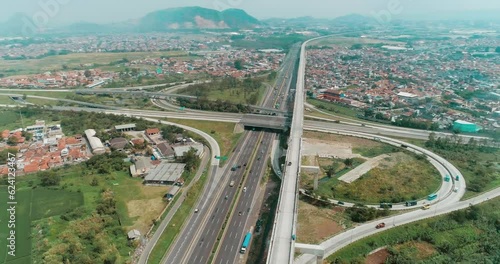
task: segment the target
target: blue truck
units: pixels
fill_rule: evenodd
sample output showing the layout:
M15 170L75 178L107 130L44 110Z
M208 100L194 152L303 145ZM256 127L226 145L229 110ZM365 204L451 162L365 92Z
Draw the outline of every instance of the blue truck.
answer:
M242 246L240 252L242 254L244 254L245 253L247 248L249 245L251 238L251 232L248 232L245 237L243 241Z

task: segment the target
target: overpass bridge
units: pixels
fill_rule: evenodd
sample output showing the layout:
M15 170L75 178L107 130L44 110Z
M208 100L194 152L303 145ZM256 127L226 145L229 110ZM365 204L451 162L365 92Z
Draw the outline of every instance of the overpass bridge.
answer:
M240 124L244 125L245 127L270 129L284 131L288 130L289 125L287 123L287 118L280 116L269 116L263 115L247 114L242 117Z
M183 98L196 100L200 97L187 95L179 94L168 93L154 92L148 92L143 90L135 91L128 90L104 89L80 89L75 91L76 94L81 95L123 95L137 97L146 97L154 99L163 99L163 100L171 98ZM282 116L286 116L287 112L283 110L276 109L259 106L252 105L249 107L257 113L271 115Z

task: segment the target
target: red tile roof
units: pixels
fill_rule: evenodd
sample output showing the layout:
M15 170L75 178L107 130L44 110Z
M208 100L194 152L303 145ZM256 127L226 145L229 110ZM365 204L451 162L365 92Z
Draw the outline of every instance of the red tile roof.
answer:
M8 138L10 133L10 131L8 130L3 130L1 134L2 138Z
M24 171L26 173L30 173L37 172L39 171L39 167L38 162L33 162L33 163L26 165L25 164Z
M150 135L153 134L157 134L161 131L157 128L149 128L151 129L146 129L146 134Z

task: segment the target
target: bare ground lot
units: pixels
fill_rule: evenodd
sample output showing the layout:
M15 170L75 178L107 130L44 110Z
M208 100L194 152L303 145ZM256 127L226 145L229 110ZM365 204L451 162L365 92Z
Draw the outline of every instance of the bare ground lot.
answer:
M344 225L347 220L344 217L343 208L334 207L334 209L326 208L320 208L307 203L303 201L299 201L298 229L297 234L297 239L302 243L318 243L344 230Z

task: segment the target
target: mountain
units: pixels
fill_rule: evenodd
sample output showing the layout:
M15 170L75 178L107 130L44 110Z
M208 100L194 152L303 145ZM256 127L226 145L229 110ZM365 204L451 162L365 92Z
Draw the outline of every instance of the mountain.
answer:
M33 30L36 30L31 21L25 14L19 13L17 13L11 17L6 21L2 23L1 21L0 24L0 36L17 36L27 34L31 34Z
M141 32L150 31L161 31L181 29L227 29L232 28L236 29L247 28L252 28L261 25L259 21L246 13L245 11L238 9L229 9L221 12L216 10L198 7L183 7L179 8L174 8L157 11L148 14L139 21L138 28Z

